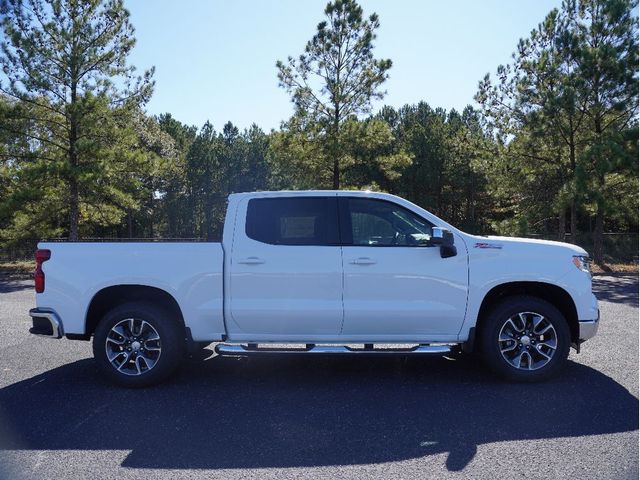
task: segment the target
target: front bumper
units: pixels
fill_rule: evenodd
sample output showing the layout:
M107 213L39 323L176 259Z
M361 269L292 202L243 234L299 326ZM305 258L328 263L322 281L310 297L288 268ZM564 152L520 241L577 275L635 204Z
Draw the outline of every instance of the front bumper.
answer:
M34 308L29 311L29 315L31 316L33 325L29 330L30 333L40 336L59 339L64 336L64 330L63 325L59 317L53 310L49 310Z
M579 341L582 342L587 340L595 336L598 330L600 317L600 312L598 308L597 317L595 320L579 320Z

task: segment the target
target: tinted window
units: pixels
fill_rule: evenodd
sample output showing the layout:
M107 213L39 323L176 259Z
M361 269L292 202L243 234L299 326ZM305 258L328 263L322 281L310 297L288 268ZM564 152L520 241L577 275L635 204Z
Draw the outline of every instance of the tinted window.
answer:
M432 225L424 219L401 206L382 200L349 198L344 200L343 207L343 224L345 244L361 246L419 246L427 244L431 237Z
M248 204L246 227L246 233L249 238L265 243L281 245L338 245L336 199L323 197L291 197L289 198L275 198L251 199Z

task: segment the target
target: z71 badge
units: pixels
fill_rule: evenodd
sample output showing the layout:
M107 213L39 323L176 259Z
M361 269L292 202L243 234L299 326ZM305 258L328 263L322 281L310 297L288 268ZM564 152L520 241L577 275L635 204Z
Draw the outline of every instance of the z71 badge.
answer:
M502 249L503 245L502 244L488 243L483 243L479 242L474 245L474 248L487 249Z

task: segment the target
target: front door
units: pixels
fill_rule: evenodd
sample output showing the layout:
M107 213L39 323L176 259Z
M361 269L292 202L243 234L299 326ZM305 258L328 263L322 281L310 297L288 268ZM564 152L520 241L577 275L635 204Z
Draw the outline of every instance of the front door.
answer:
M466 251L458 246L458 255L450 258L441 258L439 247L427 246L433 225L415 213L399 205L385 200L340 197L340 224L343 243L344 287L343 301L344 307L343 335L350 337L362 335L382 335L400 339L457 335L464 320L468 287Z
M229 292L231 320L227 325L231 338L290 339L302 338L306 339L326 335L339 335L343 317L342 300L342 261L338 235L337 196L293 196L289 197L269 197L249 199L239 206L231 255Z

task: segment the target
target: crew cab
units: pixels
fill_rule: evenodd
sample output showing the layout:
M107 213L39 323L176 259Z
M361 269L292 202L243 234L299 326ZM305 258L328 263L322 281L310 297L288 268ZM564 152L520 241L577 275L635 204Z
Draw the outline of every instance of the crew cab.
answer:
M430 354L479 353L489 367L510 380L539 381L557 373L566 362L571 345L579 352L580 344L596 334L600 313L592 289L589 258L581 247L559 242L467 234L411 202L389 194L357 191L283 191L230 194L221 242L40 242L36 254L35 288L37 308L30 310L33 334L57 338L93 340L93 352L99 369L113 381L128 386L143 386L160 382L174 371L184 356L215 341L217 355L296 354L411 355Z

